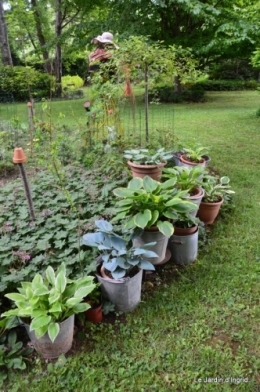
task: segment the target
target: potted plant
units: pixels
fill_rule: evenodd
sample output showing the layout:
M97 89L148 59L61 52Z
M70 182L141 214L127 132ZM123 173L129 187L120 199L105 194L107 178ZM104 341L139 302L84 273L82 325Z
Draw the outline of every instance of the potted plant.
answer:
M83 235L82 244L98 249L100 255L99 259L100 263L97 269L97 278L101 285L102 294L115 304L116 310L128 312L134 310L140 301L141 295L141 286L143 270L154 270L154 266L147 260L147 257L152 258L158 256L152 251L147 249L155 244L148 244L144 246L136 248L134 247L130 238L124 238L113 231L113 225L109 222L105 220L97 220L95 223L98 229L96 232Z
M91 306L86 303L82 303L83 299L97 286L93 282L94 277L88 276L73 280L67 279L65 265L61 264L56 273L50 265L46 270L45 279L38 273L31 282L22 282L22 287L18 288L19 293L11 293L4 295L8 298L14 301L15 308L3 313L2 316L18 316L24 323L26 329L37 352L41 354L44 358L55 358L62 354L65 354L71 347L73 339L74 319L74 315L78 313L84 312Z
M230 181L229 177L225 176L221 177L210 175L204 177L202 186L204 190L204 195L198 211L197 215L201 221L205 224L213 224L220 210L221 206L224 201L224 197L236 193L230 189L230 184L229 186Z
M113 192L116 196L122 199L117 204L117 214L112 221L125 220L124 227L127 229L132 229L139 228L144 230L141 236L135 239L135 245L139 246L148 242L156 242L156 247L151 248L159 255L152 263L157 264L161 263L165 260L168 238L174 233L174 228L171 221L177 219L179 213L190 212L197 209L195 205L187 199L188 192L174 189L175 179L170 179L163 183L154 180L148 176L142 178L133 178L126 188L116 188Z
M103 317L102 308L102 296L100 287L100 283L97 283L95 289L90 293L89 293L85 299L85 302L89 304L90 308L86 310L85 314L87 320L95 324L101 322Z
M161 177L162 172L162 168L166 165L167 161L173 157L173 153L169 151L167 152L164 151L164 148L160 148L155 152L153 153L147 149L140 149L124 150L124 158L128 159L127 163L130 168L132 172L133 177L143 178L147 175L154 179L159 181Z
M200 165L189 168L183 166L179 166L171 168L167 168L163 169L163 177L168 178L175 178L176 180L175 186L179 189L185 191L189 192L189 200L196 204L198 209L204 194L204 190L202 188L203 176L208 172ZM196 210L190 213L191 215L196 216Z
M202 157L208 153L208 151L207 147L204 147L200 144L196 143L184 148L182 149L185 151L180 157L180 164L181 166L192 167L198 165L202 165L204 168L206 165L206 160Z
M198 251L198 225L201 221L199 219L188 214L184 215L183 213L174 223L174 234L170 237L168 245L172 255L171 260L177 264L183 265L187 265L196 260Z

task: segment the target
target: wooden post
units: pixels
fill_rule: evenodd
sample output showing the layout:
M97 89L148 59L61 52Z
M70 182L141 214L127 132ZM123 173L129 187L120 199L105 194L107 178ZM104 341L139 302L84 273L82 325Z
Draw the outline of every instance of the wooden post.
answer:
M32 159L33 155L33 140L34 122L35 110L32 102L28 102L27 104L28 110L28 119L30 134L30 156Z
M149 106L148 97L148 65L146 62L145 67L145 74L144 72L145 80L145 121L146 139L147 144L149 140L148 117L148 104Z

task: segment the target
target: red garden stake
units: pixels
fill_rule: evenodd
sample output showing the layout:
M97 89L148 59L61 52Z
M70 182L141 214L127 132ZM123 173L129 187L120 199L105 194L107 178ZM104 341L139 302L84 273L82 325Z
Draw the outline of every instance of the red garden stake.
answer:
M26 157L22 148L19 147L14 149L13 162L18 165L23 182L25 193L27 199L31 220L34 221L35 219L35 215L33 203L30 190L29 184L27 179L26 172L24 168L23 163L25 163L27 158Z

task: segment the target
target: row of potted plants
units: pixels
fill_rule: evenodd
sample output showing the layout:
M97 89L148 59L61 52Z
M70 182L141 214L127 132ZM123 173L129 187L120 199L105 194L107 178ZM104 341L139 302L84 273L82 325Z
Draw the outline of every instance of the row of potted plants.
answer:
M112 221L122 223L124 228L119 234L110 221L100 220L96 221L96 232L84 234L81 244L98 249L99 255L97 262L96 279L92 276L71 280L66 277L66 269L63 263L56 272L49 266L44 277L37 273L32 282L23 282L17 293L5 295L14 302L15 308L4 313L2 317L18 316L22 321L37 351L45 358L56 357L70 349L73 337L74 315L89 310L91 300L100 299L100 288L103 296L115 304L115 310L132 311L140 303L143 271L154 270L157 265L165 264L170 258L180 264L186 264L197 259L198 225L200 220L208 224L201 211L202 203L217 201L223 204L223 196L229 197L234 192L230 189L229 178L213 176L203 165L195 165L195 167L179 166L163 168L166 163L160 166L160 160L173 158L173 154L160 149L151 157L155 157L155 166L161 170L156 180L144 174L133 175L127 187L114 189L113 193L118 198L116 214ZM179 254L180 245L188 239L189 234L180 232L184 228L193 229L195 248L190 254L186 248L184 256ZM129 161L141 155L149 155L149 151L141 149L132 151L132 158L128 149L125 156ZM147 157L145 162L150 163L153 159Z

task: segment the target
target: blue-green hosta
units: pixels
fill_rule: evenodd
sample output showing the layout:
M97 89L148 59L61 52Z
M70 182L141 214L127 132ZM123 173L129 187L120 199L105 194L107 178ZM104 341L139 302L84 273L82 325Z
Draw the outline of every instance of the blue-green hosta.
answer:
M98 229L96 233L88 233L83 236L82 241L83 244L88 246L97 248L101 256L103 262L103 266L109 271L114 279L119 279L124 277L135 267L147 270L155 270L154 266L145 258L159 257L156 253L148 249L156 243L153 242L134 249L130 239L125 240L124 238L113 232L113 227L111 223L105 220L99 220L95 222Z
M178 215L188 213L197 209L196 205L188 200L189 194L185 191L177 190L174 186L177 179L173 178L163 183L154 180L147 175L144 179L138 178L133 178L126 188L117 188L112 192L118 197L123 199L116 203L117 207L117 214L113 220L122 220L126 219L124 226L128 229L132 229L138 227L143 229L153 226L157 226L160 232L169 237L173 234L174 228L171 222L178 219Z
M66 269L64 264L61 264L56 273L50 265L46 270L45 279L39 274L36 274L32 282L22 282L22 287L18 289L19 293L12 293L4 295L8 298L14 301L16 308L8 311L2 314L3 317L16 316L23 318L30 318L30 330L34 330L37 338L42 337L47 331L52 343L56 338L60 329L59 323L66 319L72 315L86 311L91 306L87 303L82 303L83 298L85 297L95 289L96 285L93 281L94 277L90 276L82 277L75 280L71 280L66 277Z

